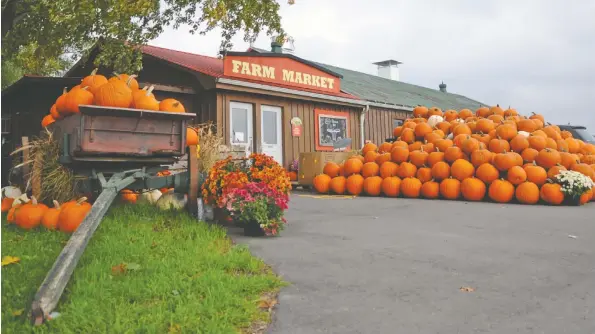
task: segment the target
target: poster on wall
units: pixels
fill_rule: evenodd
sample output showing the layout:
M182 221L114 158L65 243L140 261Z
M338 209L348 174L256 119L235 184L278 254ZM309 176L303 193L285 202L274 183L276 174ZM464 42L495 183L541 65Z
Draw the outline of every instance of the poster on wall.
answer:
M349 137L349 116L347 112L340 112L321 110L315 109L316 129L316 150L332 151L334 143L338 141Z

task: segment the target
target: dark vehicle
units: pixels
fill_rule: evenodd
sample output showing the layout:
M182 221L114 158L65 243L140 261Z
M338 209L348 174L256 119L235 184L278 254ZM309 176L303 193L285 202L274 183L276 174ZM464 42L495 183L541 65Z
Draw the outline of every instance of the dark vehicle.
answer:
M559 128L563 131L565 130L570 132L573 136L573 138L579 139L592 144L595 144L595 138L590 133L585 126L565 125L559 125Z

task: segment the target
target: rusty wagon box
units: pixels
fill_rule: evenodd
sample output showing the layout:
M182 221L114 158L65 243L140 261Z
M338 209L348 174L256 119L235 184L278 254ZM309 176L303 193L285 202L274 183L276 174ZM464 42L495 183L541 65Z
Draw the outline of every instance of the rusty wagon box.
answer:
M99 159L112 158L116 159L153 158L161 158L165 160L184 155L186 147L186 133L187 123L194 118L195 114L152 111L126 108L110 108L86 105L80 105L80 112L57 121L51 125L56 139L60 141L61 147L71 156L72 160L91 161L95 158Z
M356 154L352 151L350 152L310 152L300 153L298 164L298 183L301 185L311 186L315 176L322 173L326 163L330 161L335 162L339 164L342 163L350 157Z

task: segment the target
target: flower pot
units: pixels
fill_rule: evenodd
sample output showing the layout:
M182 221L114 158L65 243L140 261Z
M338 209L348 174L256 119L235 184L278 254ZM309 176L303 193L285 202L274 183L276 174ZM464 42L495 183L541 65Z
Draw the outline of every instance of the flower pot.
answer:
M257 237L261 236L265 236L265 233L258 223L254 222L249 222L244 224L244 235L247 236Z
M581 205L580 201L580 197L566 197L564 200L564 204L568 206L579 206Z

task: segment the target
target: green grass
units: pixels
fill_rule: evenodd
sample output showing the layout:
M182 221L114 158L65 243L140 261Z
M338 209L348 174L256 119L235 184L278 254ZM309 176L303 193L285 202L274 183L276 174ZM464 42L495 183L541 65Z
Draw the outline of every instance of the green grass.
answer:
M2 256L20 256L21 262L2 267L2 333L156 333L179 332L206 333L234 333L249 329L255 322L268 321L269 314L258 309L258 302L263 293L276 290L285 284L262 261L252 256L245 246L233 245L223 229L197 222L184 213L161 212L152 207L134 206L119 206L113 208L104 219L86 249L56 310L61 316L40 327L32 327L27 316L34 294L69 237L65 234L40 229L28 232L6 224L3 216L2 233ZM131 269L121 273L112 268L124 263Z

